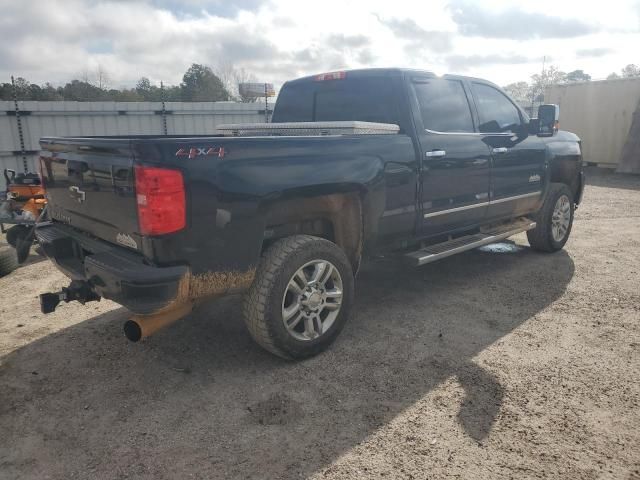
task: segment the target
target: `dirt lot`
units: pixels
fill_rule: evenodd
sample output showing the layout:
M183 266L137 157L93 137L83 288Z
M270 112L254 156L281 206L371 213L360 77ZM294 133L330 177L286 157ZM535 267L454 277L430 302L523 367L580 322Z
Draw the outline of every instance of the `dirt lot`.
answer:
M0 478L7 478L383 478L640 478L640 178L592 173L584 204L578 211L572 237L565 251L548 256L530 251L523 235L506 251L474 251L414 270L401 267L388 258L367 264L358 278L355 314L331 351L303 363L287 363L264 352L252 342L241 321L238 297L201 306L193 315L140 344L127 343L120 330L128 312L109 302L63 306L47 318L38 312L36 294L62 286L65 280L49 263L33 257L30 264L0 281Z

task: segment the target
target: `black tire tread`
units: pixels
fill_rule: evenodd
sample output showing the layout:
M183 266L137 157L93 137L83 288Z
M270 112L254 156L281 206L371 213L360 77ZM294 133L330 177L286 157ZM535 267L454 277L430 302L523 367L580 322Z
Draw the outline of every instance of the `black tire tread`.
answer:
M15 250L9 246L0 246L0 277L6 276L18 268L17 256Z
M563 193L567 195L572 203L573 201L573 196L568 186L562 183L551 183L542 207L535 217L537 225L534 229L527 231L527 238L532 249L543 252L555 252L563 247L570 234L572 224L570 224L565 240L559 248L553 243L551 232L551 219L557 198Z
M257 270L255 279L245 296L243 304L243 316L249 332L255 341L268 351L282 358L289 360L296 358L276 345L274 333L270 330L267 320L270 296L287 259L297 252L304 250L319 242L326 242L338 251L343 253L335 244L319 237L307 235L295 235L278 240L264 252Z

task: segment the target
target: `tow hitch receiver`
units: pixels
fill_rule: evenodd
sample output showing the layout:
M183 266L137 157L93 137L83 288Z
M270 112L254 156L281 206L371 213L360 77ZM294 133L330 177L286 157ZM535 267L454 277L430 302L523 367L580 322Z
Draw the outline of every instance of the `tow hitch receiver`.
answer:
M63 301L67 303L73 301L79 301L83 306L86 302L93 301L100 301L100 296L93 291L86 281L73 280L69 286L64 288L60 292L50 293L45 293L40 295L40 305L42 314L46 314L54 312L59 303Z

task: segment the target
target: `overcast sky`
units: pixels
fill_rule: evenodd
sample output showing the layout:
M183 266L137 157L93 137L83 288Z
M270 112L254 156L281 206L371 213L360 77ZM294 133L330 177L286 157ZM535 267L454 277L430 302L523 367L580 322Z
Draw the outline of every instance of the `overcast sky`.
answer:
M346 68L389 66L412 67L443 73L457 73L483 77L502 85L524 79L541 70L543 57L566 72L579 68L600 79L630 63L640 64L640 0L576 1L559 0L513 1L428 0L411 2L382 0L353 1L341 0L113 0L0 0L0 82L8 81L11 74L39 83L49 81L59 84L81 76L84 71L94 72L98 65L108 72L113 87L132 86L140 76L176 85L191 62L213 66L229 62L254 74L258 80L280 84L288 78Z

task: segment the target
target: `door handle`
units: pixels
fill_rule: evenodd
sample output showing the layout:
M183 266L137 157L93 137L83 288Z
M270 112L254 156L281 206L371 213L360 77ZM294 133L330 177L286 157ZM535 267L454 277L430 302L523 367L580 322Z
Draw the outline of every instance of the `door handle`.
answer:
M501 154L506 153L510 150L506 147L497 147L492 149L492 152L496 154Z
M426 157L431 158L441 158L447 155L445 150L433 150L431 151L427 151L426 153Z

